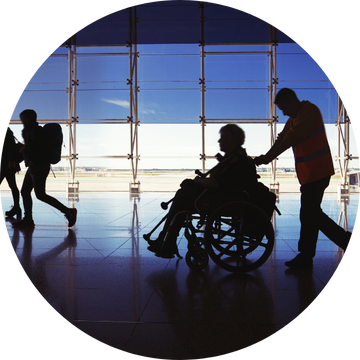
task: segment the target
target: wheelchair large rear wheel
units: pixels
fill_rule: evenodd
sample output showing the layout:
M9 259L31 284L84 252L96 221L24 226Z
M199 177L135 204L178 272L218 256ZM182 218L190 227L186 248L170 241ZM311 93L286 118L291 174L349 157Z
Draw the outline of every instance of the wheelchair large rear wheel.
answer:
M205 232L205 247L210 257L217 265L226 270L232 272L247 272L255 270L265 263L272 251L274 244L274 231L270 220L264 212L258 207L250 203L238 201L225 204L214 211L210 216L207 222Z

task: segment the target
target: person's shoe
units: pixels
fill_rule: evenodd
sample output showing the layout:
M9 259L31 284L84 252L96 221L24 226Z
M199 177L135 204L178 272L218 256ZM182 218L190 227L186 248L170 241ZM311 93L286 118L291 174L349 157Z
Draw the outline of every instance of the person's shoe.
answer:
M75 225L77 218L77 209L75 208L71 209L69 209L65 215L65 216L69 223L68 222L68 227L70 228Z
M12 224L12 225L14 228L23 229L30 229L35 227L35 225L33 220L29 220L24 218L25 219L23 219Z
M145 234L144 238L147 242L149 246L148 247L147 249L152 252L156 253L159 249L160 251L163 242L164 236L165 235L164 231L161 231L158 236L157 239L153 240L152 240L147 236Z
M149 240L148 242L149 244L150 245L146 248L150 251L154 253L155 253L160 250L162 245L162 241L160 239L156 239L158 240L151 241L151 244Z
M292 269L308 269L313 267L313 259L310 257L300 253L293 259L289 261L285 262L285 265Z
M17 219L21 219L22 212L20 206L15 206L10 210L5 212L5 216L8 217L14 217L16 214L17 218Z
M160 257L166 259L170 259L174 257L178 252L176 244L170 241L165 241L167 242L164 242L159 250L155 252L155 256Z

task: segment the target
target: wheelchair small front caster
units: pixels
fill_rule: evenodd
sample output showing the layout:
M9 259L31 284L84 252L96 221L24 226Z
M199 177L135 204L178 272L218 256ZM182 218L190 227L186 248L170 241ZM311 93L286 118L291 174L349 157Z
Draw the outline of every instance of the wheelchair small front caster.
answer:
M192 247L186 254L186 263L190 269L195 270L202 270L207 266L209 261L209 257L205 249L204 249L200 247Z
M198 249L201 248L202 250L201 246L203 245L204 241L205 240L201 237L196 237L196 236L191 238L191 242L188 237L188 243L187 248L189 251L194 249Z

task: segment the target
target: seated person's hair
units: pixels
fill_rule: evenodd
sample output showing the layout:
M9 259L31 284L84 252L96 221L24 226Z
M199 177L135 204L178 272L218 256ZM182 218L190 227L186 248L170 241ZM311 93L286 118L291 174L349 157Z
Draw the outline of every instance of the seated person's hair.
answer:
M220 132L224 131L228 131L234 136L236 141L239 146L241 146L244 144L245 140L245 133L242 128L235 124L228 124L226 125L220 129Z

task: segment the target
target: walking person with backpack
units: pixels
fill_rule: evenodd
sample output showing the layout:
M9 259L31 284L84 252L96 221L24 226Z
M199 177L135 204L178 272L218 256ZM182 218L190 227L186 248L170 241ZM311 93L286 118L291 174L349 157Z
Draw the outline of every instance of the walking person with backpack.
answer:
M1 160L0 181L0 185L5 177L11 190L13 198L14 204L11 210L5 212L5 217L12 217L16 214L18 219L21 218L20 195L16 182L15 174L20 170L19 162L22 162L17 157L17 153L16 144L13 132L8 127L6 134L4 142Z
M46 180L50 170L50 165L52 162L52 149L51 140L44 127L41 127L37 122L37 115L34 110L26 109L19 116L24 127L22 133L25 145L23 151L25 164L28 168L23 181L21 192L24 208L24 218L16 223L13 223L13 227L20 228L31 228L35 227L32 211L33 204L30 192L34 189L36 197L40 200L54 207L64 214L68 222L68 228L72 227L76 223L77 211L75 208L68 208L56 199L50 196L46 192Z

